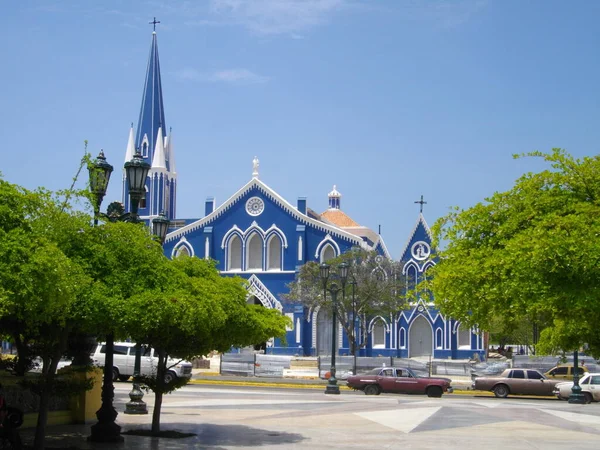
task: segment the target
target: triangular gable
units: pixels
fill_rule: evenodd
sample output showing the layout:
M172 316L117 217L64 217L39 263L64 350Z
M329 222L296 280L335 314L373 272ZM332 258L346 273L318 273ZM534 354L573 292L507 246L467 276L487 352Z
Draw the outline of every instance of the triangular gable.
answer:
M210 214L203 218L195 221L166 235L165 243L174 240L187 233L201 228L213 222L237 203L251 190L256 188L264 195L297 220L304 224L309 225L319 230L330 234L336 237L345 239L364 248L367 246L361 238L345 231L336 226L324 223L312 218L307 215L300 212L282 197L264 183L257 178L253 178L226 201Z
M249 295L252 295L256 297L260 300L264 307L271 309L276 309L281 312L283 309L282 305L277 299L261 281L256 275L252 275L248 280L248 286L247 288Z
M391 255L388 250L383 238L380 234L378 240L375 244L374 248L377 252L378 248L383 254L386 258L391 259L392 259Z
M432 239L433 239L430 228L425 220L423 215L420 213L417 221L412 231L402 252L400 257L400 261L407 261L411 259L411 247L418 241L424 241L431 246Z

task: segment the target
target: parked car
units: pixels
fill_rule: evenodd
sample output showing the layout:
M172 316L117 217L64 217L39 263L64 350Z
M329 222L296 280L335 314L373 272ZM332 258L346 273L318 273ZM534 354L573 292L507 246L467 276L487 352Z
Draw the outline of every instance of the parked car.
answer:
M579 384L582 390L582 394L584 395L585 403L590 403L593 401L600 401L600 373L586 373L579 382ZM555 387L553 392L560 400L567 400L572 392L573 382L560 382Z
M31 370L31 372L41 373L43 370L43 360L39 357L33 358L34 366ZM72 361L70 358L61 358L58 363L56 371L57 371L64 367L70 366Z
M444 392L453 392L450 386L451 380L447 378L421 377L418 376L408 368L398 368L384 367L371 370L370 372L363 374L349 376L347 379L347 386L356 390L361 390L367 395L378 395L383 392L414 394L425 394L429 397L441 397Z
M135 343L127 342L116 342L114 345L113 360L113 380L127 381L133 375L135 360ZM187 361L173 359L169 358L167 362L168 371L165 376L165 382L169 383L174 379L178 377L190 378L192 373L192 363ZM156 368L158 364L158 357L155 353L154 349L146 346L142 346L142 352L140 370L141 374L147 376L156 373ZM91 357L95 365L104 366L105 362L105 343L99 343Z
M507 369L498 376L486 377L476 377L472 384L473 389L494 392L495 396L501 398L506 398L509 394L524 395L531 395L552 396L555 385L561 381L548 379L537 370L527 369Z
M574 368L573 364L562 364L556 366L544 373L544 377L552 379L569 380L573 380ZM578 373L581 378L585 373L589 372L588 368L581 364L578 368Z

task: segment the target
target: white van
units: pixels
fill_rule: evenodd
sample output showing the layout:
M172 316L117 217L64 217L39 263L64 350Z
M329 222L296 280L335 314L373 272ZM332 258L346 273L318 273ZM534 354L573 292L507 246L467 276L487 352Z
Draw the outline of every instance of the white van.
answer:
M135 343L127 342L114 342L113 365L113 381L126 381L133 375L135 360ZM192 373L192 364L187 361L181 361L169 358L167 365L168 371L165 376L165 382L169 382L178 377L190 378ZM142 345L141 350L141 358L140 371L142 375L151 375L156 373L156 369L158 362L158 358L153 348ZM94 352L91 356L94 364L98 366L104 366L105 362L105 343L98 343Z

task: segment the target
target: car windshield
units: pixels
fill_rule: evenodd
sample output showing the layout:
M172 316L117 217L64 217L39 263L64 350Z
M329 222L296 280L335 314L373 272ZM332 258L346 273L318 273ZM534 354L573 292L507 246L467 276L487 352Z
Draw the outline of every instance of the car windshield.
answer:
M372 375L379 375L381 371L381 369L379 368L375 369L370 370L372 371L367 372L367 374Z

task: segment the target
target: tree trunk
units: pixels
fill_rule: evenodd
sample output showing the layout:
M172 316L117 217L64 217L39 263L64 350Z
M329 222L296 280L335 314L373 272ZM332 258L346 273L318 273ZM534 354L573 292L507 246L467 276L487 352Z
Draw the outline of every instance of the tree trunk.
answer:
M23 341L19 332L14 332L13 336L17 350L17 363L14 369L16 376L24 376L26 371L26 361L28 360L29 356L28 348L25 342Z
M160 416L164 389L165 387L164 382L166 371L166 364L167 360L165 351L156 349L154 350L158 353L157 378L156 383L157 387L155 391L155 402L153 410L152 423L151 431L153 435L158 435L160 432Z
M42 375L44 379L44 383L40 398L38 417L35 433L34 444L34 450L43 450L45 446L45 434L48 416L48 409L56 372L59 360L66 348L68 332L66 329L60 339L60 342L52 357L46 374Z

